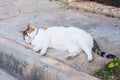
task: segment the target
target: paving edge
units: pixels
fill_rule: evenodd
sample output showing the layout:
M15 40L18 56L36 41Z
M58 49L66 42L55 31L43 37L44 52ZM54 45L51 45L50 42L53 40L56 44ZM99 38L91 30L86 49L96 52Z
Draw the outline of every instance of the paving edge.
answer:
M72 8L80 9L91 12L101 14L112 17L120 18L120 8L115 7L111 6L104 5L99 3L88 1L82 1L78 2L72 2L67 5Z
M64 64L49 57L42 57L38 54L35 54L32 50L28 49L27 49L21 45L10 41L10 40L5 39L2 37L0 37L0 67L1 67L9 71L9 72L20 80L89 80L87 79L92 80L98 80L98 79L87 74L82 72L79 72L65 64Z

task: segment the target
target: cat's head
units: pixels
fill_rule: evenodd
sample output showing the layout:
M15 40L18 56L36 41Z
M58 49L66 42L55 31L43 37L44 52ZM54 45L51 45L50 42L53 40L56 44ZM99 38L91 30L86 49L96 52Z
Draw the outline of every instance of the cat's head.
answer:
M37 29L32 26L29 24L27 25L27 29L23 31L21 31L22 34L24 39L27 43L31 43L34 38L35 37L37 33Z

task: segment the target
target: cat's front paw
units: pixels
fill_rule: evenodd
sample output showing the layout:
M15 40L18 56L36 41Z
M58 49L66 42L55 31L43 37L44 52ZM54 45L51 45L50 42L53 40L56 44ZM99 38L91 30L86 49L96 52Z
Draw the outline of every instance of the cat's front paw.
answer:
M94 60L91 58L87 60L89 61L87 62L92 62Z
M37 47L33 47L33 51L38 52L40 49Z
M41 56L45 56L46 55L46 51L42 50L40 53Z

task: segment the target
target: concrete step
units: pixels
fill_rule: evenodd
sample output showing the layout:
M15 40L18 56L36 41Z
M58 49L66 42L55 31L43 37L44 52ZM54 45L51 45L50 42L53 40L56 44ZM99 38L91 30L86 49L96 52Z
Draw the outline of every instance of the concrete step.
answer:
M8 73L6 72L2 69L0 69L0 80L19 80Z
M9 72L20 80L89 80L87 79L92 80L98 80L98 79L83 72L80 72L76 70L68 65L65 64L61 62L46 56L46 57L41 56L38 54L34 54L36 53L29 49L27 49L24 47L9 40L5 39L1 37L0 38L0 62L1 68L3 68ZM8 79L4 79L2 80L7 80ZM3 79L0 79L1 80Z

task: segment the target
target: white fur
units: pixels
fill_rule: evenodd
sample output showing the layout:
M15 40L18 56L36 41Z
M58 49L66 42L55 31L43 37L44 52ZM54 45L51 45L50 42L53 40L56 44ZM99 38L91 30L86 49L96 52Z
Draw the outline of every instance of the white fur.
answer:
M39 29L37 34L36 35L32 34L35 32L33 32L30 34L28 35L32 36L32 40L26 40L26 41L31 43L34 47L33 48L34 51L38 51L41 50L40 54L43 55L45 54L49 46L50 49L51 48L52 48L64 51L68 51L70 53L65 57L68 58L72 58L76 56L83 51L87 54L88 58L88 61L91 61L93 59L92 54L93 43L93 39L89 34L82 30L74 27L70 27L66 28L61 26L56 26L54 27L48 28L47 30L41 29Z

